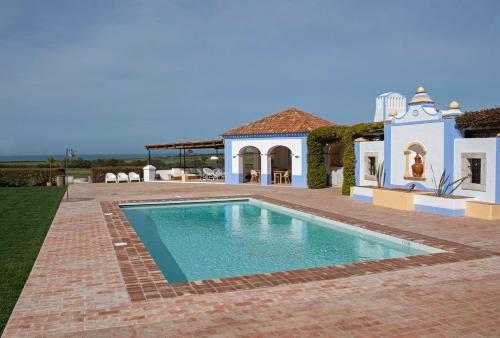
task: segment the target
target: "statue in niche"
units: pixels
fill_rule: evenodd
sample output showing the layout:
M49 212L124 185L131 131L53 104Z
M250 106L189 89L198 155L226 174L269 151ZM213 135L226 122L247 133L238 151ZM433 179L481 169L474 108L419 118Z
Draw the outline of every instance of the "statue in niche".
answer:
M414 164L411 166L413 174L413 177L420 178L422 177L423 172L424 168L423 166L422 159L418 153L417 153L414 159Z

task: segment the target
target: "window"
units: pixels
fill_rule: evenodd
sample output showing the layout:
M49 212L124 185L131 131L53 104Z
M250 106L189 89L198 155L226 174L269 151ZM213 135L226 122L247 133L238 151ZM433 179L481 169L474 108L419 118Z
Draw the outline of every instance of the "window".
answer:
M369 175L374 176L376 173L376 157L372 156L370 156L368 157L369 167Z
M378 164L378 153L376 152L365 152L364 155L364 170L362 167L362 171L364 171L364 179L367 180L376 181L377 168Z
M486 191L486 153L461 153L462 163L462 172L461 170L462 177L466 177L466 178L461 187L464 190Z
M471 158L467 160L469 161L470 179L471 183L476 184L480 184L481 182L481 159L479 158Z

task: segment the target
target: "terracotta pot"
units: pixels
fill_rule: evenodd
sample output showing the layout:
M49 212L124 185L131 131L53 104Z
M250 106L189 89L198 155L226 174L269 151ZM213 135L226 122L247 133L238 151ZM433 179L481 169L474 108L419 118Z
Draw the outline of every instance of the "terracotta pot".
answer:
M420 157L418 153L414 158L415 162L411 167L413 172L413 177L421 178L423 173L424 168L421 157Z

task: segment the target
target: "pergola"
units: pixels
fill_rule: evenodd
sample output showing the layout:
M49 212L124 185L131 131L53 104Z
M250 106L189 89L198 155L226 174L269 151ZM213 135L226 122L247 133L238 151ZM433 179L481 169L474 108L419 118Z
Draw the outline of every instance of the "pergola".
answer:
M218 158L218 150L224 148L224 139L215 139L217 140L196 141L192 141L172 143L156 144L149 144L144 146L148 152L148 165L151 161L151 150L166 150L179 149L179 165L185 168L186 160L186 150L199 149L215 149Z

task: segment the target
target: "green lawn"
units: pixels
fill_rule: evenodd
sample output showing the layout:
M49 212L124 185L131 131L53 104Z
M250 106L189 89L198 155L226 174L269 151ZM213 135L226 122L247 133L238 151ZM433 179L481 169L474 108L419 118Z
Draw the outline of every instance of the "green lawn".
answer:
M3 330L19 296L30 272L61 200L65 191L65 187L34 187L30 188L0 188L0 321L0 336Z

